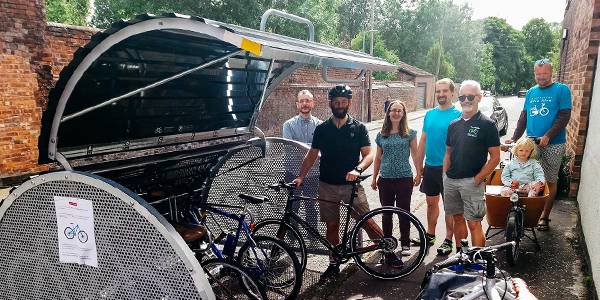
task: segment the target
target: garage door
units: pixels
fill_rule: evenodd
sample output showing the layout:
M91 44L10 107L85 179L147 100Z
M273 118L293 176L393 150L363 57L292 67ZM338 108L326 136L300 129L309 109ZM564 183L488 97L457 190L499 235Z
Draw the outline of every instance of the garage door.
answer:
M422 109L425 107L426 91L426 83L418 83L417 86L416 93L417 103L416 108L417 110Z

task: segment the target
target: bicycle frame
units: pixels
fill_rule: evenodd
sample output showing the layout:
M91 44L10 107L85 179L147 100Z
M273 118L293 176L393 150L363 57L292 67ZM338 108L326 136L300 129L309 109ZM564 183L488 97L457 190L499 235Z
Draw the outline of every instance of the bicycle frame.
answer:
M287 201L282 220L287 223L291 223L290 220L294 221L307 231L308 234L315 238L330 251L333 255L344 259L348 259L356 255L367 253L372 251L372 249L361 250L352 252L344 251L344 247L339 248L333 245L306 221L301 218L298 214L293 211L292 206L293 202L304 200L309 201L319 201L318 199L302 196L294 196L294 189L288 189L288 201ZM347 245L349 238L349 233L348 229L352 211L354 210L352 205L357 195L358 182L351 185L353 186L349 203L340 203L340 205L347 207L346 217L342 239L340 245ZM279 231L276 236L280 236Z
M243 233L249 241L254 242L251 236L251 231L247 223L245 221L247 208L245 205L244 207L231 205L206 203L200 208L201 218L201 224L205 225L206 221L207 211L220 215L233 220L238 223L235 234L234 243L237 245L241 234ZM225 255L216 245L213 241L211 244L211 249L216 256L220 259L225 259ZM244 211L239 215L232 213L227 212L215 207L225 207L241 209ZM253 246L257 246L254 243Z

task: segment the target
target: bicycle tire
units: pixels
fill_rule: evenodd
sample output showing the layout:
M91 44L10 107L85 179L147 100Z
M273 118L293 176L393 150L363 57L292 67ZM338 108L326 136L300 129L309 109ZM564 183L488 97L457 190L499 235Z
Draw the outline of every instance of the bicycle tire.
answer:
M505 238L507 242L514 241L516 245L511 249L505 250L507 262L510 266L514 266L517 262L519 257L519 248L520 244L519 231L517 219L517 213L513 211L508 213L505 231Z
M73 239L75 236L76 235L73 229L74 228L68 227L66 227L64 231L64 234L67 239Z
M291 249L295 251L301 267L301 273L304 274L307 263L307 247L304 239L297 228L279 219L265 219L256 224L253 230L253 234L257 234L275 237L286 243ZM278 237L278 231L282 225L285 229L283 238Z
M77 234L78 240L82 243L86 243L88 240L88 236L86 232L84 231L79 231Z
M265 288L259 283L258 279L254 277L235 261L213 258L202 262L201 265L215 294L216 299L226 299L231 300L236 299L267 300L268 298Z
M254 235L252 239L245 242L240 249L237 257L237 261L252 274L256 276L266 289L269 299L280 299L279 296L283 296L283 299L296 299L300 291L302 284L302 275L299 262L293 250L282 241L276 238L262 235Z
M412 253L408 259L401 268L386 266L384 260L385 256L393 253L398 257L403 257L397 253L400 248L400 234L399 229L392 228L392 237L388 237L388 241L385 242L387 249L378 247L365 254L358 254L354 256L354 260L363 271L371 276L381 279L390 280L404 277L415 271L422 263L426 255L427 247L427 243L422 243L416 247L411 247L417 249L416 253ZM369 220L373 220L380 225L384 214L392 214L392 225L395 225L393 221L396 216L401 220L405 220L409 222L409 229L411 231L408 237L404 237L406 242L410 243L410 235L416 234L418 239L424 241L426 231L420 221L411 213L400 208L388 206L385 206L366 213L363 217L361 217L352 230L350 239L352 252L364 248L365 242L369 248L375 242L379 244L380 240L373 241L366 239L360 240L361 234L365 225ZM376 259L381 253L381 259L378 263L370 254L375 251L379 252L375 256ZM412 232L413 228L416 232Z

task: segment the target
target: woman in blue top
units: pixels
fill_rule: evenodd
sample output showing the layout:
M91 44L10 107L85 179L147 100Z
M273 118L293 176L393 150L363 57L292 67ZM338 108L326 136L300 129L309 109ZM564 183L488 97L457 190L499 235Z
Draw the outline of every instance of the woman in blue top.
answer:
M381 132L376 137L377 148L375 154L372 188L379 191L381 206L396 206L410 212L410 205L413 186L420 184L421 174L417 174L413 181L413 175L409 161L409 156L412 156L413 162L417 166L417 148L416 131L409 128L406 113L405 103L397 100L392 102L388 108ZM400 220L402 255L410 256L410 239L409 235L410 225L408 220ZM382 227L385 235L390 236L392 232L392 215L382 219Z

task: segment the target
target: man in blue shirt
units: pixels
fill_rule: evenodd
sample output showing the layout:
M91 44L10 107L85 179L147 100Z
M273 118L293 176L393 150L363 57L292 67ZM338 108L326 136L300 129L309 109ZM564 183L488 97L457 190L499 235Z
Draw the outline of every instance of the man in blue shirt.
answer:
M427 112L424 119L423 128L418 149L418 168L420 168L423 179L420 187L420 191L426 194L427 208L427 242L432 246L435 242L435 235L437 222L440 211L439 206L440 195L443 195L443 187L442 176L443 161L446 148L446 137L449 124L454 120L460 117L461 113L453 104L455 85L453 81L447 77L436 82L435 89L435 95L439 106ZM445 239L441 246L437 249L438 255L447 255L451 253L453 248L452 238L453 236L453 216L445 215L446 234ZM425 160L425 164L423 167L423 160Z
M310 114L315 105L313 95L307 90L303 90L298 93L297 97L296 106L299 114L286 121L283 125L283 138L294 140L310 145L312 141L315 128L323 122Z
M539 160L542 166L550 194L546 201L543 211L538 224L538 230L544 231L549 229L549 217L557 192L557 181L562 159L565 153L566 133L566 127L570 119L572 104L571 93L567 85L552 81L552 65L548 59L542 59L534 62L534 74L537 85L528 90L525 97L525 103L512 139L506 140L506 143L511 143L521 137L526 129L528 136L540 137L539 148Z

